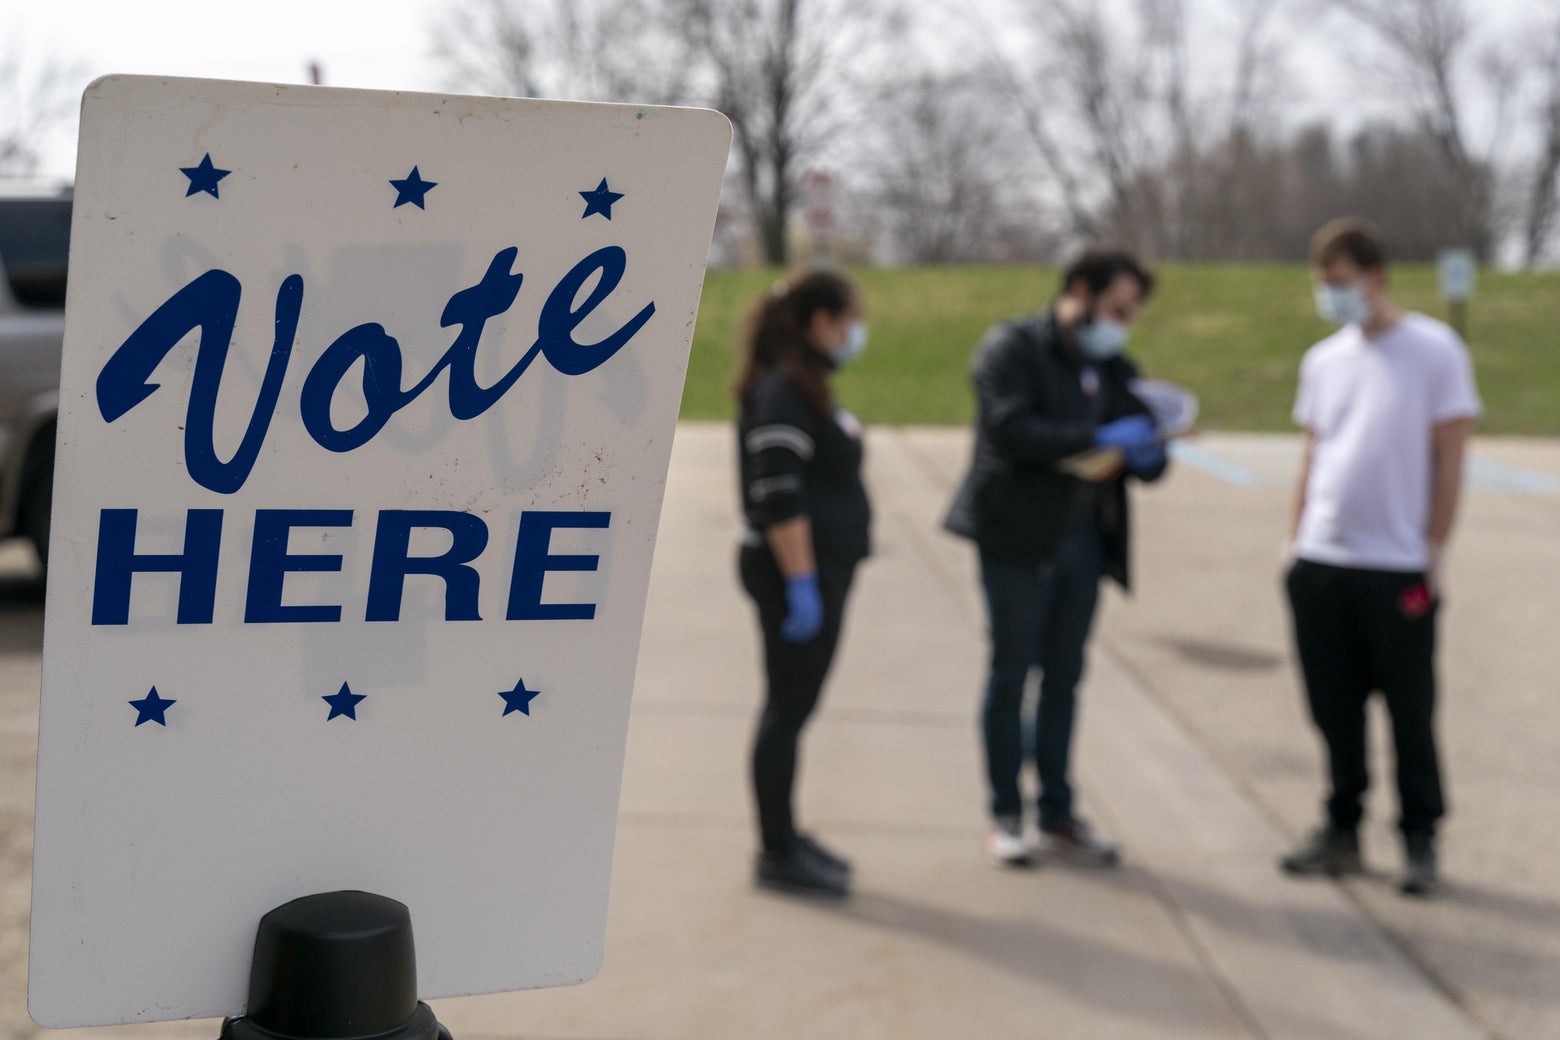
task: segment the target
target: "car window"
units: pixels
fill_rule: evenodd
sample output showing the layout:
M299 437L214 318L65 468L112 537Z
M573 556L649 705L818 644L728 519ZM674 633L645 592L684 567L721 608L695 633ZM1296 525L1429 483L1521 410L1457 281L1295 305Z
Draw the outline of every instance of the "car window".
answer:
M24 307L58 309L64 307L71 212L71 199L56 198L0 198L0 261L13 298Z

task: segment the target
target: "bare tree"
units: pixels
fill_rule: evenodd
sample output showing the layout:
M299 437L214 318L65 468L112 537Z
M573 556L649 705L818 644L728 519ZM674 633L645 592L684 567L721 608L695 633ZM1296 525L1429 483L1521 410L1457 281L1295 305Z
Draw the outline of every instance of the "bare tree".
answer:
M685 98L689 68L686 44L667 22L661 5L651 0L459 0L433 29L433 50L452 87L502 95L559 97L579 100L675 103Z
M1281 205L1276 179L1265 172L1260 157L1265 138L1276 132L1286 82L1284 49L1280 37L1285 8L1300 6L1288 0L1236 0L1235 59L1223 136L1212 177L1203 183L1212 188L1213 200L1208 218L1218 237L1213 249L1223 256L1253 260L1271 248L1273 235L1267 234L1268 242L1257 242L1263 231L1252 218L1254 212L1274 213Z
M26 175L36 171L46 139L59 126L67 121L74 108L81 71L73 65L52 58L29 61L20 42L13 39L10 48L0 55L0 175Z
M1028 208L1015 186L1023 185L1008 129L993 116L988 80L975 74L940 76L926 73L883 85L875 103L875 131L865 140L861 165L874 181L873 201L886 219L888 234L900 258L917 263L941 263L998 258L1005 250L1011 216Z
M866 49L868 30L878 16L852 0L667 0L671 17L692 44L701 63L702 97L732 120L739 180L766 262L779 265L789 261L789 226L799 198L799 176L835 137L850 115L851 61Z
M1133 0L1113 5L1084 0L1016 0L1017 23L1027 28L1028 43L1017 57L987 46L987 62L1000 76L1026 133L1079 238L1108 237L1165 255L1204 256L1229 248L1242 227L1239 195L1247 180L1241 164L1280 94L1282 63L1279 14L1305 0L1225 0L1218 6L1186 0ZM1210 76L1192 60L1194 13L1235 15L1234 66L1228 83Z
M1496 147L1501 120L1496 118L1497 132L1484 156L1478 155L1470 136L1465 97L1461 87L1465 67L1474 59L1474 26L1464 0L1337 0L1338 6L1371 31L1384 48L1383 71L1406 99L1411 116L1422 133L1436 145L1436 155L1459 192L1463 218L1460 234L1481 258L1491 256L1497 240L1495 189L1488 159ZM1501 110L1512 85L1509 67L1500 61L1485 61L1481 67L1487 86L1496 93L1496 109Z
M1560 16L1556 16L1537 50L1539 78L1539 91L1536 109L1539 137L1539 152L1527 193L1523 235L1524 258L1529 267L1539 262L1554 230L1560 205Z

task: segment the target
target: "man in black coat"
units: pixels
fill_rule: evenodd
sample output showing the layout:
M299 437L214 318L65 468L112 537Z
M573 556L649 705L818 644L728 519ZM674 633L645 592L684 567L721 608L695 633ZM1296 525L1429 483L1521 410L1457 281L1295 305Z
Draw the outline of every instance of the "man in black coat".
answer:
M993 826L985 849L999 864L1028 864L1037 850L1093 865L1112 865L1120 859L1115 845L1077 817L1068 773L1075 704L1102 576L1129 585L1129 479L1157 481L1167 469L1167 455L1147 408L1130 390L1138 369L1121 353L1131 324L1154 287L1152 275L1128 253L1090 251L1065 268L1060 294L1049 310L993 327L978 349L971 369L978 403L973 461L944 524L949 531L976 541L989 620L990 665L982 716ZM1041 785L1038 844L1025 837L1019 783L1024 741L1020 715L1026 679L1032 667L1042 671L1033 748ZM1073 474L1067 461L1095 449L1117 449L1122 461L1104 480L1088 481Z

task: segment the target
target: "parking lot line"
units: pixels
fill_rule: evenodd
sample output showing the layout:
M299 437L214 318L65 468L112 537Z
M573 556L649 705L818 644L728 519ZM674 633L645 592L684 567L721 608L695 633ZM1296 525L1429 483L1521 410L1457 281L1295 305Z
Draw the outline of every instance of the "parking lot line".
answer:
M1469 455L1467 471L1478 476L1494 480L1526 493L1549 495L1560 495L1560 478L1538 471L1497 461L1477 455Z
M1255 474L1241 466L1223 459L1185 441L1173 441L1170 446L1170 454L1174 458L1225 482L1241 488L1250 489L1257 487L1259 482Z

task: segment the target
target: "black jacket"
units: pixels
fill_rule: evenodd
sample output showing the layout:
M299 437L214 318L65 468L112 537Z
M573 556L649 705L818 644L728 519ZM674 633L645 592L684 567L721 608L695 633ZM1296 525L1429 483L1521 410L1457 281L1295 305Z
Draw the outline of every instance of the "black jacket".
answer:
M986 334L971 365L978 406L972 463L944 523L945 529L976 541L985 555L1027 567L1050 564L1066 534L1092 509L1106 548L1106 574L1128 588L1130 584L1130 517L1125 475L1103 485L1089 484L1058 469L1059 461L1093 447L1098 426L1148 410L1128 389L1138 374L1133 362L1121 355L1094 366L1095 376L1088 376L1084 359L1064 341L1052 311L999 325ZM1152 482L1164 475L1163 465L1136 478ZM1094 397L1085 392L1086 380L1097 388Z
M864 449L861 425L846 411L824 416L808 404L787 376L776 370L761 375L745 399L737 422L740 480L748 543L763 544L762 533L768 526L805 514L810 520L814 552L820 560L851 564L869 555L871 511L862 476Z

